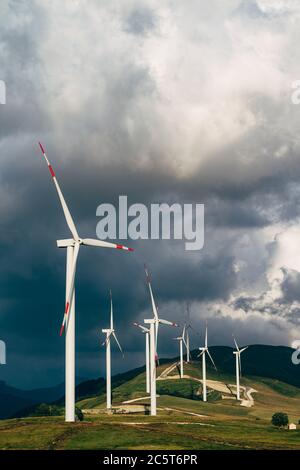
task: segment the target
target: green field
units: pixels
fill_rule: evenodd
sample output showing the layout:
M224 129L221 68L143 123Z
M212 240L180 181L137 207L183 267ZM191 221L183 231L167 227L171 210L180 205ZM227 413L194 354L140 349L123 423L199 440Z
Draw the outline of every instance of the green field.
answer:
M257 378L242 378L241 385L254 388L258 392L253 394L254 406L248 408L240 406L233 397L229 399L221 399L221 393L210 390L208 403L201 402L201 383L190 379L169 379L157 381L158 399L158 415L154 417L140 413L106 415L105 410L105 395L83 399L77 403L81 408L86 410L84 422L66 425L62 417L30 417L0 421L0 449L159 449L200 449L300 449L300 430L290 431L286 429L277 429L271 425L271 417L275 411L285 411L289 416L290 422L298 423L300 416L300 390L293 386L271 379ZM116 411L123 401L145 396L145 377L143 373L113 389L113 401ZM219 375L209 370L209 379L216 379L226 384L234 384L234 377L229 375ZM185 368L185 373L201 380L199 366L191 365ZM137 404L148 404L150 400L144 399ZM89 415L90 410L97 411L98 415ZM160 367L158 373L162 372L166 365Z

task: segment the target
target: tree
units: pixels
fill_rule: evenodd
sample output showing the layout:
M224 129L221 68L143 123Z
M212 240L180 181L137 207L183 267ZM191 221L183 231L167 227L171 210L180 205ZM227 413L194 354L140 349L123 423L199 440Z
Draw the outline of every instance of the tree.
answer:
M36 406L34 412L33 411L33 416L49 416L50 414L49 409L49 405L45 403L40 403L40 404Z
M286 413L280 412L276 412L272 417L272 424L275 426L280 428L283 427L287 426L289 422L288 416Z

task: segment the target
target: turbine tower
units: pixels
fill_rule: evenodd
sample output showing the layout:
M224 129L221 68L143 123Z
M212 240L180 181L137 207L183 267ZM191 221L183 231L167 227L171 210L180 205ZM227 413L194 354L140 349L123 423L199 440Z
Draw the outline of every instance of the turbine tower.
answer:
M112 294L110 289L110 328L106 329L102 329L102 333L106 334L106 339L102 345L106 345L106 387L107 405L107 409L111 409L111 337L114 338L124 358L123 351L115 333L113 322L113 309Z
M150 393L150 363L149 359L150 341L150 329L149 329L142 325L135 322L133 325L141 329L142 332L145 336L145 348L146 368L146 393Z
M236 348L236 351L233 351L234 356L235 354L236 362L236 382L237 396L237 400L240 400L240 386L241 368L241 353L247 349L249 347L247 346L241 349L239 349L238 345L235 338L234 339L233 337Z
M173 339L179 342L180 358L180 378L183 378L183 344L186 346L187 352L188 350L187 344L185 339L186 329L186 325L184 325L182 333L182 335Z
M144 319L144 324L149 325L150 331L150 383L151 405L151 416L155 416L157 414L156 405L156 359L158 359L157 350L158 330L159 324L164 324L176 327L178 325L173 322L159 318L158 313L153 294L149 274L147 269L145 265L146 276L149 289L150 296L153 314L153 319Z
M112 248L130 251L134 251L124 246L95 239L85 238L80 238L73 220L59 185L52 167L47 157L44 148L40 142L39 146L48 166L55 187L61 204L67 224L73 238L62 240L57 240L57 247L67 249L66 272L66 300L63 320L60 331L60 337L66 329L65 340L65 421L70 422L75 422L75 286L75 280L77 260L81 244L82 245L105 248Z
M202 357L202 371L203 391L203 401L206 402L207 400L207 393L206 372L206 354L207 354L212 363L216 371L217 369L209 351L208 346L208 331L207 326L206 324L205 337L205 345L204 347L200 347L199 350L201 351L198 357Z

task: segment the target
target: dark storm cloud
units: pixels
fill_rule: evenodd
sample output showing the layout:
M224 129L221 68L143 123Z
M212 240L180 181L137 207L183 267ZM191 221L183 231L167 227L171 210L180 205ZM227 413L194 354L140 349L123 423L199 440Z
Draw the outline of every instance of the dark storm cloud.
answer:
M248 53L247 47L236 50L241 42L237 39L230 45L230 34L240 31L234 22L229 35L224 27L225 18L232 20L232 12L239 2L231 2L230 7L202 5L203 20L198 21L196 1L190 9L168 3L166 15L159 4L131 2L126 7L115 1L106 8L92 1L88 11L70 2L54 2L50 4L5 1L4 27L0 31L0 78L7 81L7 105L0 107L1 186L0 191L0 276L1 338L8 342L8 364L3 373L6 379L27 385L63 381L63 342L58 335L64 301L65 252L56 248L56 240L69 235L52 181L37 145L39 139L44 143L81 236L95 236L97 206L103 202L117 203L119 194L128 195L129 203L186 202L206 203L205 249L201 252L185 253L183 242L127 241L137 252L123 253L82 247L78 264L77 305L78 373L82 376L100 374L98 365L101 330L108 322L108 289L112 288L120 338L129 352L129 358L116 370L132 366L136 359L141 360L143 337L132 331L131 322L150 313L149 295L144 281L143 262L148 262L152 274L154 291L160 310L167 316L183 322L186 300L195 302L195 323L202 329L204 316L213 316L206 306L219 302L230 303L230 295L239 288L242 275L235 266L244 245L248 246L248 279L254 280L267 265L260 251L262 265L251 263L258 256L256 243L241 242L242 236L253 236L276 222L294 220L299 214L299 192L295 183L300 177L299 148L287 131L298 123L296 109L289 109L276 89L270 96L268 73L244 91L249 74L238 61ZM234 74L226 78L222 63L218 74L234 85L232 93L225 88L215 97L222 83L211 83L216 71L215 55L218 63L231 54ZM221 315L212 324L212 340L230 342L232 320ZM261 305L252 306L261 295L237 296L232 309L264 311ZM297 279L289 272L283 282L282 287L287 302L295 298ZM252 27L255 2L246 11L245 2L235 17L243 17L246 38ZM160 341L167 354L174 351L169 341ZM165 328L160 337L170 339L172 332ZM259 328L252 328L249 340L254 341ZM226 104L224 113L216 104L223 99ZM240 325L246 343L247 323ZM281 338L274 326L274 338ZM274 72L281 68L277 63Z
M298 271L290 269L284 268L282 268L282 270L284 277L281 284L281 287L283 294L284 301L287 302L300 301L300 294L299 290L300 280L300 274Z
M140 6L140 7L131 11L126 20L125 26L125 30L135 35L139 36L140 34L142 37L157 27L157 17L153 11L147 8Z
M13 0L9 2L3 2L0 22L1 26L0 39L0 69L1 79L6 82L7 103L0 113L0 138L16 137L19 133L25 135L40 129L44 130L49 121L46 111L39 101L43 88L40 67L41 63L38 52L39 41L43 41L45 24L45 17L40 7L33 1L30 5L26 2Z

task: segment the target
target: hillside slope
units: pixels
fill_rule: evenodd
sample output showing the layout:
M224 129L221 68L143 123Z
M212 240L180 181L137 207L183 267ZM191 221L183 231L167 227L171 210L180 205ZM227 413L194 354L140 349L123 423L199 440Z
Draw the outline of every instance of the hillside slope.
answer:
M293 349L285 346L251 345L247 350L242 353L242 373L243 377L254 378L258 377L267 379L271 379L300 388L300 367L293 364L291 360ZM211 346L210 351L218 368L217 372L212 368L209 360L207 363L208 373L216 380L220 379L234 383L235 379L235 358L233 354L233 348L222 346ZM131 396L131 388L134 388L136 396L145 390L145 379L144 375L138 378L138 375L146 369L144 367L114 376L112 386L116 398L121 389L123 398ZM89 387L88 383L80 384L76 390L76 396L78 400L89 397L98 397L105 392L105 385L103 381L101 389L96 390ZM194 373L201 379L201 363L197 356L199 351L194 349L191 353L195 367ZM160 363L162 367L178 361L178 357L167 359L162 359ZM137 378L134 382L130 382L133 378ZM127 381L130 385L128 390Z
M300 368L292 363L291 358L294 349L282 346L252 345L242 354L242 367L243 377L253 381L259 377L259 381L278 389L286 389L286 384L293 386L300 387ZM17 417L30 415L38 402L51 402L64 406L63 385L52 388L57 392L61 386L58 396L50 397L37 391L27 392L18 391L18 395L11 393L3 394L0 407L0 417L12 416ZM117 402L142 397L145 389L145 367L140 367L121 374L115 375L112 379L112 385L114 398ZM218 369L217 373L213 370L208 362L208 373L212 379L234 383L235 366L233 348L222 346L211 346L210 350ZM76 386L76 399L79 403L84 400L85 404L89 402L89 406L96 406L105 401L105 382L103 378L84 381ZM195 384L188 383L172 385L171 390L164 384L159 384L160 390L175 396L197 399L202 394ZM201 365L197 355L199 350L193 350L192 355L194 363L194 373L201 379ZM176 362L177 358L161 359L161 367ZM288 393L296 394L295 390L291 388ZM96 398L90 403L89 398ZM0 400L1 398L1 386L0 388Z
M4 381L0 381L0 419L6 418L16 414L20 410L34 406L34 404L42 402L51 402L60 397L64 390L64 383L53 387L28 390L23 390L7 385Z

